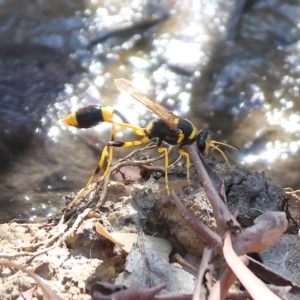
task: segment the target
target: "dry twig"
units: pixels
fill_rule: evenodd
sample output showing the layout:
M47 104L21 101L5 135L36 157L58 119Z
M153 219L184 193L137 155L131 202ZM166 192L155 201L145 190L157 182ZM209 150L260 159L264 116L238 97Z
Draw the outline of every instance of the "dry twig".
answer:
M210 178L208 175L206 170L203 164L200 156L194 144L189 147L189 153L193 161L199 177L201 185L202 185L212 206L214 215L217 225L219 234L223 235L222 234L227 227L234 233L242 231L240 225L234 217L229 211L228 208L214 187Z
M201 263L199 267L196 284L194 291L192 300L196 300L206 298L207 296L208 291L206 286L203 286L205 281L205 276L211 267L209 265L212 255L212 250L208 248L205 248L203 252Z
M154 300L156 294L166 287L165 283L148 289L141 289L137 288L134 284L127 289L123 289L117 292L110 295L103 294L97 291L94 292L92 296L92 300Z
M26 273L31 277L35 279L41 288L43 292L44 299L47 300L63 300L63 299L53 292L44 282L38 275L31 271L25 268L10 261L6 260L0 260L0 265L7 266L5 267L13 268L19 270L21 270Z

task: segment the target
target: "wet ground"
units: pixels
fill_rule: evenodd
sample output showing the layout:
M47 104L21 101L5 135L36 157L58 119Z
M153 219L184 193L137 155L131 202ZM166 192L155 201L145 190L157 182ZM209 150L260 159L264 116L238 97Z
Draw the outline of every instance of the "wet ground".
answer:
M95 168L99 150L110 136L107 124L88 130L78 130L66 128L58 121L76 108L91 104L109 105L120 111L131 123L143 126L154 117L142 107L120 95L113 83L114 78L123 77L129 79L142 90L182 117L188 118L199 128L209 130L214 139L238 146L242 151L230 155L230 161L250 169L264 171L278 184L298 188L299 121L298 103L299 89L299 39L300 33L298 25L300 6L297 1L240 1L237 7L236 1L164 1L117 1L52 1L51 5L46 1L1 1L0 27L1 97L0 121L1 211L0 217L2 222L15 218L36 220L52 213L54 208L64 205L61 197L65 192L81 189ZM118 139L128 138L128 132L119 131Z
M190 186L185 185L183 179L184 166L172 167L169 184L176 192L167 197L164 178L156 171L152 170L150 179L144 178L138 182L119 182L109 181L105 178L97 183L91 184L84 198L65 209L62 214L43 223L19 224L15 222L0 225L0 292L3 299L10 299L29 292L35 282L37 274L44 279L39 286L32 299L44 299L48 293L46 287L56 294L46 299L106 299L94 296L97 291L109 294L108 289L102 290L101 286L121 285L127 287L135 283L138 288L149 288L163 282L168 287L160 294L168 294L168 299L177 299L182 294L190 294L194 292L201 255L210 247L217 253L210 261L215 271L211 273L215 283L224 272L225 264L222 255L222 238L216 232L230 232L236 252L263 252L264 266L257 262L253 265L265 269L268 265L271 269L262 274L252 266L248 271L261 276L265 283L280 286L293 285L293 290L287 296L279 299L298 299L300 289L297 285L299 281L299 235L282 234L286 231L288 223L284 212L279 212L278 208L284 199L283 189L272 183L262 174L255 172L246 173L233 166L230 172L226 163L218 163L212 159L205 160L204 167L197 154L190 153L196 165L190 169ZM113 172L137 163L143 170L154 160L148 156L149 144L147 149L135 151L135 155L113 163L111 170ZM199 174L215 174L204 182L195 169L202 166L204 170ZM28 274L16 272L18 264L33 272ZM240 210L237 220L228 211ZM233 287L240 292L240 284L236 282ZM229 276L225 273L221 278L228 280ZM141 155L145 156L142 162L137 159ZM224 203L227 194L228 210ZM135 294L127 299L138 299ZM219 292L220 286L215 284L208 287L217 286ZM272 243L271 249L264 251ZM126 299L120 296L115 299ZM218 175L225 179L224 183ZM193 296L181 297L187 299Z

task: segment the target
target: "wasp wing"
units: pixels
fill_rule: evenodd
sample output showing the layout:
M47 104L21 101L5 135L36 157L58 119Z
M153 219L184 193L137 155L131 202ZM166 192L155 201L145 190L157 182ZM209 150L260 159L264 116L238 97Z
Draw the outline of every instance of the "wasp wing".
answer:
M128 94L137 101L144 105L146 107L156 115L169 126L169 128L175 132L178 132L179 130L176 124L174 123L177 118L178 120L178 116L177 116L163 106L149 98L149 97L134 87L133 86L129 81L123 78L119 78L114 80L114 81L116 85L119 90L127 93Z

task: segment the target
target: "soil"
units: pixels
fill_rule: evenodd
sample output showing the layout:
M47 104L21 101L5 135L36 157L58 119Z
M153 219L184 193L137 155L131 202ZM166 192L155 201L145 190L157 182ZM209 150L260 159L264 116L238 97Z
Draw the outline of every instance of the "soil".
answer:
M140 288L155 286L160 283L167 283L167 288L162 289L161 294L192 294L202 253L207 244L187 225L186 221L166 192L162 169L141 164L148 158L145 151L143 161L134 160L133 156L114 164L112 169L120 171L124 180L120 182L111 181L106 178L92 184L87 190L84 197L70 208L68 206L75 194L65 196L66 206L59 215L46 222L37 224L19 224L14 222L0 225L0 257L25 267L41 277L47 286L62 299L103 299L96 296L103 291L103 282L110 283L114 293L117 286L121 290L126 286L131 286L134 282ZM246 172L234 166L229 170L226 164L210 158L205 161L216 189L227 203L231 212L239 210L238 220L243 228L251 226L255 218L267 211L279 211L284 207L290 221L289 230L279 240L260 256L264 264L300 286L300 258L299 247L300 239L298 235L290 234L298 231L298 222L289 209L290 200L283 188L273 183L264 173ZM200 184L194 167L190 169L191 181L187 186L186 175L186 168L178 163L169 170L169 188L174 190L183 203L193 215L216 233L217 228L211 204ZM20 271L4 266L1 270L1 282L0 289L1 299L15 299L36 284L35 279ZM130 165L140 165L142 179L133 182L126 174L132 174L132 169L127 173ZM48 299L40 284L33 294L29 292L25 299ZM184 267L177 262L169 263L171 251L187 259ZM148 236L157 237L156 241L150 243ZM295 296L289 294L290 299Z

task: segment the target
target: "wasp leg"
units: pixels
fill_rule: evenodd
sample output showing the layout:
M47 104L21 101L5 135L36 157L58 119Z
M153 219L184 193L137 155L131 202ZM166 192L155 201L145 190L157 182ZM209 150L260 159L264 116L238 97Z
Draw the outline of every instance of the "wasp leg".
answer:
M72 201L68 206L68 207L72 207L83 195L84 193L92 182L94 181L94 179L96 176L101 170L103 166L105 159L107 151L109 151L109 155L111 158L112 160L113 152L113 147L105 146L103 149L99 162L96 169L94 173L89 179L84 188L82 188L75 198ZM108 170L106 169L106 170L108 173ZM110 166L106 167L108 168Z
M108 148L109 155L108 156L108 160L106 169L104 173L100 179L100 180L106 177L110 169L113 159L113 157L114 147L107 145L106 146L106 152ZM105 156L102 152L102 154L99 161L98 166L96 170L96 172L99 167L98 174L100 171L100 170L104 163ZM116 140L116 130L114 122L112 125L111 140L114 141Z
M126 148L128 147L137 146L150 142L150 139L146 136L144 136L141 140L135 141L126 142L122 141L109 141L107 144L107 146L118 147Z
M112 163L113 157L113 151L114 147L128 147L140 145L146 143L150 141L148 137L146 137L143 128L129 124L123 123L119 123L116 122L112 123L112 136L111 141L109 141L106 145L109 151L109 155L108 162L106 169L104 173L101 177L100 180L101 180L106 177L110 169ZM137 135L143 136L143 139L139 141L128 142L124 142L116 141L116 132L115 125L132 129ZM102 162L99 161L98 167L103 166L104 162L104 157L101 156Z
M163 147L159 147L158 146L157 151L160 153L164 152L165 162L164 166L165 168L165 185L166 183L167 194L170 195L168 180L168 172L169 162L168 149Z
M188 153L184 150L181 148L180 147L179 152L180 155L185 157L186 158L186 162L187 176L188 185L190 185L190 157Z
M133 125L126 123L121 123L113 121L113 124L117 126L123 127L124 128L128 128L130 129L135 133L140 136L145 136L145 130L141 127Z
M109 153L108 163L106 169L104 173L101 177L100 180L106 177L110 169L112 163L113 157L113 149L114 147L127 147L134 146L146 143L150 141L145 135L145 132L143 128L129 124L125 123L112 122L112 134L111 141L108 142L107 145ZM123 144L120 146L120 142L116 141L116 131L115 126L118 126L132 129L137 135L142 136L144 137L141 141L129 142L121 142ZM100 168L103 166L104 162L104 157L101 156L98 166ZM95 174L99 173L100 169L95 173ZM102 161L100 160L103 159Z
M89 179L84 188L82 188L78 194L68 206L69 207L73 206L83 195L89 186L94 180L96 176L101 170L104 164L107 152L108 152L108 160L106 169L104 173L101 177L100 180L106 177L110 170L113 158L114 147L127 147L139 145L146 143L150 141L148 137L146 137L143 128L129 124L115 122L111 122L112 126L111 141L107 143L103 150L101 155L96 169L93 175ZM132 129L137 135L144 136L141 141L129 142L121 142L122 146L118 145L121 143L119 141L115 141L116 137L116 130L115 126L118 126Z
M137 141L124 142L122 141L109 141L107 145L115 147L128 147L137 146L146 143L150 142L150 139L146 136L144 136L141 140ZM165 159L165 163L164 168L165 166L165 175L166 187L168 195L170 194L168 182L168 168L169 164L168 153L168 149L163 147L158 147L157 150L160 153L164 152Z
M107 152L109 153L109 156L107 166L105 171L102 177L100 178L104 178L107 174L109 172L110 168L113 158L113 147L109 146L106 145L103 149L100 158L96 169L93 175L91 175L84 188L81 189L77 195L68 206L69 207L73 206L74 204L78 202L79 199L83 196L84 192L88 189L89 185L93 182L97 174L99 174L102 168L103 167ZM115 126L116 125L112 124L112 128L111 137L112 140L115 140L116 136L116 131Z

